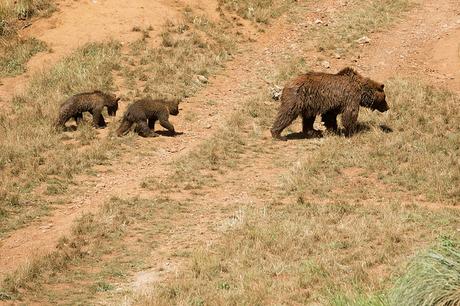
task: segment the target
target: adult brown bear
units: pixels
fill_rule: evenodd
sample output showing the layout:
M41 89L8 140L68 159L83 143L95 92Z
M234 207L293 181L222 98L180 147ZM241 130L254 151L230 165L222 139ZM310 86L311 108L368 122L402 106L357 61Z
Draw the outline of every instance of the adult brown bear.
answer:
M360 106L383 112L389 110L384 91L384 85L368 78L363 77L351 68L347 67L335 74L312 72L301 75L289 81L283 89L279 111L276 119L271 130L272 137L281 140L288 140L280 133L300 115L302 117L303 133L306 137L318 136L322 133L312 128L316 115L322 115L322 120L328 130L337 130L336 116L342 113L342 123L345 129L345 136L351 136L355 130Z

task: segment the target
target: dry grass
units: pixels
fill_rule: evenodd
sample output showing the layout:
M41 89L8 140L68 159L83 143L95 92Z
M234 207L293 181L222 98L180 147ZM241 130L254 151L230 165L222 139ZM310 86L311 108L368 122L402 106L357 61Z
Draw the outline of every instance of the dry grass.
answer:
M0 53L3 53L5 55L0 55L0 77L9 77L17 75L25 72L26 68L25 66L29 60L33 56L38 53L47 50L47 47L45 43L41 41L34 38L22 40L12 40L6 47L0 48ZM2 50L5 52L1 52Z
M328 137L316 153L294 167L288 179L288 186L300 196L313 192L314 195L330 199L335 198L344 192L351 197L359 194L362 200L384 191L390 197L400 192L408 193L413 197L423 201L431 201L447 204L458 204L460 199L460 169L458 157L460 138L460 130L458 124L460 116L455 110L460 101L458 96L450 92L435 89L418 83L405 80L393 80L387 83L386 89L392 110L387 115L375 114L361 109L360 118L362 133L349 139L338 137ZM384 133L381 126L392 129L393 133ZM356 171L356 175L347 175L348 171ZM359 188L353 187L359 183Z
M413 6L413 2L409 0L367 0L365 1L358 0L348 1L347 5L349 8L346 12L334 17L327 27L321 26L311 31L318 41L316 47L320 50L330 51L339 54L345 54L354 48L358 46L357 40L363 36L375 31L379 31L385 29Z
M5 0L0 3L0 77L9 77L24 73L26 65L30 58L39 52L46 51L47 47L45 43L34 38L21 39L16 35L22 24L17 19L26 20L34 16L48 16L56 9L53 2L49 0L23 0L17 1Z
M189 9L185 9L183 20L175 25L172 21L167 23L161 35L162 43L160 47L149 48L146 36L131 45L132 53L124 70L127 88L131 89L130 98L148 95L169 98L181 98L193 95L196 91L205 85L197 79L198 75L206 77L212 74L229 59L236 46L235 39L229 31L231 25L225 21L213 22L203 15L196 15Z
M108 254L119 245L128 229L142 221L153 217L153 212L157 209L156 202L137 199L125 200L113 198L96 214L86 214L76 220L69 236L61 238L56 250L49 254L35 258L29 264L10 274L3 281L0 292L6 299L17 299L25 292L35 292L36 296L43 290L45 285L55 282L57 278L61 278L77 265L87 261L99 260L104 254ZM96 282L96 291L107 288L104 283ZM46 296L46 292L41 293Z
M0 132L3 136L0 140L0 167L2 171L0 177L0 209L3 213L0 219L0 233L15 227L14 220L20 217L26 207L29 214L35 209L40 209L37 199L28 194L38 185L46 183L48 179L55 177L65 181L70 179L77 173L91 165L107 160L114 145L114 141L108 140L100 141L89 135L95 131L87 131L83 125L79 132L81 136L73 141L70 134L60 134L53 130L52 125L55 119L59 104L67 97L75 93L94 89L113 90L111 71L118 68L119 47L117 43L87 45L76 52L71 56L63 60L50 70L41 72L32 77L29 87L25 92L14 97L12 102L14 107L11 114L0 115Z
M285 205L272 203L261 209L246 208L232 227L218 244L194 251L191 263L179 274L152 288L151 295L139 298L138 305L161 305L208 304L227 305L308 304L316 301L326 305L377 305L384 300L373 292L381 290L394 268L409 254L439 233L455 230L455 221L459 216L458 211L431 212L416 206L406 207L391 203L375 206L338 202L328 205L300 203Z
M173 181L186 182L189 189L193 186L199 187L200 178L208 171L222 171L224 167L232 167L239 154L242 153L246 141L245 137L241 135L242 129L248 117L244 117L241 111L237 111L224 122L222 127L212 136L202 142L197 148L193 150L186 156L174 162L175 168L175 172L173 177Z
M246 19L252 20L259 23L268 23L272 19L277 17L284 13L294 2L293 0L218 0L219 6L225 9L236 13L240 16Z
M0 4L0 41L2 41L10 36L15 34L17 30L19 25L17 21L19 19L23 20L28 19L34 16L44 16L46 17L56 10L56 6L55 6L53 1L49 0L21 0L17 1L9 0L3 0Z

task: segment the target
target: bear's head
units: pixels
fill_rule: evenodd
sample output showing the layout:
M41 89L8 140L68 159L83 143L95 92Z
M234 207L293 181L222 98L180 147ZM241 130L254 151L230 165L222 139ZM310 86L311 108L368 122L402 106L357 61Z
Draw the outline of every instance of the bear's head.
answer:
M169 103L168 107L169 111L170 114L175 116L179 114L179 106L180 100L170 100Z
M118 109L118 103L121 98L120 97L116 97L116 95L112 94L108 94L107 97L106 101L107 100L106 104L109 117L110 116L116 116L116 113Z
M379 83L374 81L370 79L366 79L363 85L363 91L360 104L361 106L365 107L382 112L389 110L389 107L386 101L386 98L384 90L384 84Z

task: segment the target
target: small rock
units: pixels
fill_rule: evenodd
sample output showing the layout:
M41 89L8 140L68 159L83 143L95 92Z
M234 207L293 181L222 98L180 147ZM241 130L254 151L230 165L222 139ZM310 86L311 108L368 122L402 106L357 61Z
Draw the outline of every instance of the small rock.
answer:
M208 83L208 80L205 76L201 75L197 75L196 77L198 81L204 84L204 83Z
M365 44L370 43L370 39L366 36L364 36L355 41L358 43L361 44Z
M341 57L342 56L338 53L334 53L334 57L337 59L340 59Z
M318 25L320 24L323 24L323 21L321 19L317 19L313 22Z
M327 61L325 60L321 62L321 64L324 68L329 69L330 67L330 63Z
M210 124L206 124L205 127L207 129L209 129L213 126Z
M274 85L274 86L270 88L271 95L273 100L279 100L282 94L282 87L278 86L279 85Z

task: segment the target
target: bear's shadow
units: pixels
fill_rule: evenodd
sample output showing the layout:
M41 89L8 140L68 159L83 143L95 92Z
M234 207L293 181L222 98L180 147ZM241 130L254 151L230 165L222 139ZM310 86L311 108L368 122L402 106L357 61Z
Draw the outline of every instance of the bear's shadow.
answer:
M154 132L162 136L171 137L179 136L184 134L184 132L177 132L173 133L167 130L159 130Z
M322 132L322 134L320 135L305 135L304 133L300 132L293 132L291 133L286 135L287 140L297 140L306 139L323 138L326 133ZM370 124L360 122L362 123L357 123L356 127L355 134L359 134L368 132L370 131L372 126ZM387 133L392 133L393 129L387 125L383 124L379 124L378 127L382 132ZM335 134L341 136L345 134L343 129L339 129Z

